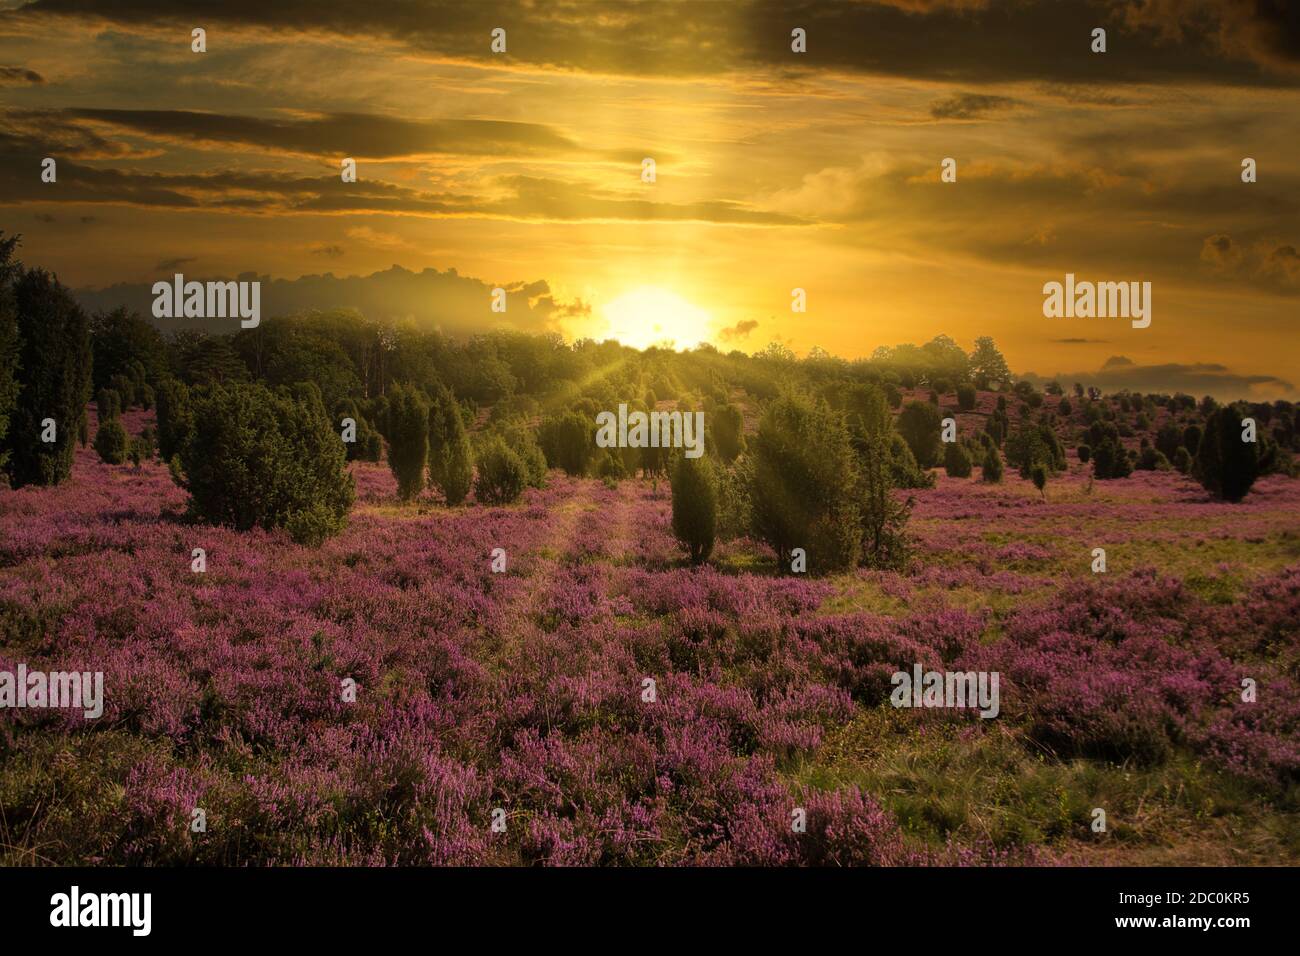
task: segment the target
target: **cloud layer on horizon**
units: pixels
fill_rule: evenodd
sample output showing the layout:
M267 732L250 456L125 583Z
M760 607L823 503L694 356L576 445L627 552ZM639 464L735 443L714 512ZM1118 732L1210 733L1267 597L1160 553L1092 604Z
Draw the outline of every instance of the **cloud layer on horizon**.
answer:
M312 311L355 310L370 319L381 323L408 322L423 330L439 330L457 337L483 331L489 324L533 333L561 331L566 320L589 314L589 306L580 300L557 302L546 280L506 283L506 313L491 312L492 283L459 274L453 269L442 271L430 268L416 273L397 266L365 276L338 276L328 273L283 280L248 272L235 277L184 273L186 281L260 280L262 317L288 316ZM165 332L192 327L219 334L237 331L239 320L154 319L152 283L121 283L101 289L76 289L73 294L86 309L103 312L122 306L143 315ZM184 258L158 265L159 271L179 270L194 259ZM159 276L169 283L174 276Z
M1171 393L1181 392L1199 397L1208 394L1225 401L1279 393L1296 394L1296 384L1271 375L1253 375L1237 372L1220 363L1169 363L1144 365L1118 355L1109 360L1098 370L1041 375L1031 372L1018 376L1039 388L1053 380L1067 386L1077 382L1087 386L1095 386L1108 393L1126 390L1136 393Z

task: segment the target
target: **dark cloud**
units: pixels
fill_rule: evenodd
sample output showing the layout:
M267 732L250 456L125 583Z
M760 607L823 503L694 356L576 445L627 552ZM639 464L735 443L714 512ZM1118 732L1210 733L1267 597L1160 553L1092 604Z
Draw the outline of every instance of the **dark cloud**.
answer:
M309 251L313 255L321 256L333 259L340 258L345 254L345 250L341 246L334 244L319 244L311 247Z
M1098 82L1090 84L1066 84L1043 82L1038 85L1039 90L1045 95L1057 98L1071 105L1106 106L1119 106L1131 104L1134 99L1130 96L1120 94Z
M1128 366L1132 366L1135 364L1132 359L1125 356L1112 356L1105 361L1102 366L1103 370Z
M1153 32L1163 41L1182 45L1199 41L1226 56L1245 58L1275 69L1292 72L1300 70L1300 7L1291 0L1112 0L1113 6L1121 10L1126 24L1135 30Z
M781 210L804 211L809 218L870 230L879 241L912 242L922 251L940 245L997 265L1013 263L1063 275L1062 263L1082 263L1104 274L1129 269L1138 261L1155 277L1191 278L1200 283L1225 279L1275 295L1295 295L1300 286L1288 283L1284 252L1271 269L1259 269L1263 260L1276 246L1300 246L1293 221L1300 212L1300 178L1281 170L1267 191L1237 182L1232 161L1213 173L1221 181L1197 184L1182 177L1205 175L1201 166L1190 161L1171 171L1169 158L1158 155L1130 158L1118 169L1085 149L1074 149L1067 143L1054 161L997 157L962 166L959 188L940 183L937 162L900 161L821 169L774 205ZM1229 229L1248 230L1249 258L1241 269L1224 270L1216 266L1216 253L1226 241L1234 250L1239 244ZM910 232L909 224L943 222L943 229L923 234ZM1201 248L1206 235L1213 237L1208 251ZM1195 275L1198 254L1205 274Z
M975 119L991 113L1005 111L1016 105L1017 101L1009 97L962 92L935 103L930 107L931 116L936 119Z
M1265 254L1259 268L1259 274L1264 278L1290 288L1300 287L1300 257L1294 245L1278 245Z
M742 320L733 326L725 328L719 333L720 338L725 341L731 341L745 338L759 326L758 320Z
M212 209L237 213L379 213L430 216L474 216L541 221L696 221L737 224L801 224L803 220L723 200L688 203L665 203L613 193L577 183L527 176L501 177L492 181L493 196L431 192L374 180L343 183L338 176L305 177L281 173L219 170L203 173L144 173L82 164L65 159L60 162L57 190L39 181L40 161L46 152L35 131L6 132L0 116L0 151L8 160L0 166L0 202L110 203L176 209Z
M5 117L0 117L0 153L6 160L0 164L0 204L30 202L75 203L126 203L144 206L182 208L193 208L201 205L195 197L180 191L179 187L191 187L208 177L145 174L88 166L65 157L66 153L38 140L35 136L16 135L5 129ZM57 184L41 183L41 161L52 153L57 160Z
M1215 234L1204 239L1200 256L1201 260L1219 268L1231 265L1238 254L1234 248L1231 237L1225 234Z
M1040 387L1051 380L1079 382L1085 385L1094 385L1108 393L1126 389L1136 392L1210 394L1224 400L1248 398L1258 395L1295 394L1296 388L1292 382L1272 375L1253 375L1238 373L1219 363L1141 365L1123 357L1112 357L1099 371L1063 372L1050 376L1028 373L1020 377Z
M1103 344L1108 340L1103 340L1083 338L1063 338L1048 340L1052 343L1057 344Z
M507 311L503 314L491 312L493 283L459 274L455 269L444 271L428 268L416 273L395 265L389 269L364 276L307 275L296 279L275 279L250 272L236 277L241 280L260 280L263 316L285 316L313 310L354 309L376 321L409 321L424 329L437 328L457 336L479 332L505 324L524 331L554 331L561 318L589 315L590 307L580 300L557 301L546 281L514 282L503 286L507 291ZM88 309L95 310L125 306L148 318L152 317L152 282L170 277L160 262L157 275L144 282L119 284L101 289L75 289L76 298ZM211 320L159 320L161 328L201 327L213 330ZM187 275L187 279L206 281L231 277Z
M108 139L95 130L58 110L22 110L12 109L0 112L0 138L6 139L6 160L12 161L14 151L23 147L42 156L88 160L120 158L131 155L132 151L128 145Z
M336 113L316 116L272 119L249 116L177 110L84 109L61 110L59 118L109 125L131 133L169 141L244 146L268 152L319 157L348 157L381 160L407 159L444 154L488 155L495 156L579 151L578 144L552 128L538 124L493 120L461 119L414 121L370 114Z
M1214 80L1243 83L1294 83L1300 48L1296 7L1287 0L1028 0L995 4L969 0L752 0L711 4L696 0L554 0L543 5L526 0L478 4L461 0L357 5L347 0L225 0L221 3L177 0L118 0L110 5L83 0L34 0L8 16L37 30L48 18L65 16L153 34L169 23L186 29L202 21L211 34L221 30L326 35L349 40L365 38L399 45L418 55L490 64L617 74L696 76L764 67L777 71L833 70L960 82L1028 79L1075 84ZM1090 53L1090 30L1098 25L1110 30L1108 53ZM506 26L509 53L494 55L488 46L491 29ZM792 54L789 35L793 24L808 30L808 53Z
M1263 238L1251 243L1236 242L1228 234L1214 234L1203 239L1199 258L1212 273L1255 285L1276 293L1289 294L1300 292L1300 257L1294 244Z
M197 261L195 257L178 257L164 260L156 264L154 268L156 272L170 272L186 264Z
M45 84L44 78L37 72L26 68L6 66L0 66L0 86L24 86Z

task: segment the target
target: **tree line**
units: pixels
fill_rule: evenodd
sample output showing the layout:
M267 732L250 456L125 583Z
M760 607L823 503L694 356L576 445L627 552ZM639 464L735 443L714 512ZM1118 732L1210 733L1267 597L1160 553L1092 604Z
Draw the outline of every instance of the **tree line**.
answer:
M1183 395L1109 395L1075 384L1073 398L1056 382L1041 390L1015 379L991 337L980 337L969 354L945 335L924 344L877 349L869 358L845 361L816 348L803 360L777 344L752 355L705 346L686 352L497 331L459 341L408 325L376 323L346 310L269 318L256 328L221 335L183 331L165 339L149 321L122 308L88 316L53 275L16 260L17 237L0 237L0 468L12 486L58 484L71 473L75 442L89 443L87 409L93 396L98 423L93 449L111 465L160 459L189 494L190 517L240 528L284 528L301 543L318 543L341 529L356 495L348 461L387 462L404 502L429 490L451 508L466 503L507 504L544 483L551 468L612 483L634 477L669 480L673 493L673 527L690 561L708 560L716 540L745 537L768 544L783 569L803 560L810 570L901 566L906 560L907 490L931 486L939 466L951 477L1001 482L1004 463L1043 492L1052 476L1067 468L1067 443L1102 481L1126 476L1136 469L1178 469L1226 501L1241 500L1261 473L1294 473L1300 418L1291 402L1227 404ZM622 403L632 411L678 408L706 413L705 456L691 460L666 448L599 448L595 442L595 416ZM157 423L133 438L122 425L124 409L153 409ZM983 427L942 442L943 420L977 414ZM1258 442L1240 440L1247 416L1260 425ZM976 410L994 392L991 411Z

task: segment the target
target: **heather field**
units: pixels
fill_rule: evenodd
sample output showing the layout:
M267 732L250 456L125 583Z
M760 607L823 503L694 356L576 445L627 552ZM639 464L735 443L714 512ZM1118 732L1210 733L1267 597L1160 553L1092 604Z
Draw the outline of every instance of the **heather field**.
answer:
M92 722L69 710L7 710L0 726L0 864L1044 864L1300 864L1300 480L1269 474L1237 505L1219 502L1178 471L1145 471L1103 483L1075 460L1042 493L1011 472L1000 486L939 475L935 487L894 493L914 498L912 566L905 572L863 570L824 577L776 576L770 552L745 538L720 543L709 566L688 567L671 531L671 494L664 480L570 478L557 471L514 506L447 508L429 492L404 505L386 464L351 462L358 498L344 531L313 550L278 532L239 532L184 520L185 495L160 462L111 467L83 446L67 483L0 492L0 666L105 672L105 714ZM928 668L1000 672L1001 715L890 707L890 674L919 662ZM123 416L132 435L153 420L138 409ZM792 809L807 810L807 833L791 832ZM340 700L341 680L358 683L356 704ZM1106 549L1107 572L1092 573L1093 548ZM206 573L190 570L194 547L206 549ZM492 549L506 549L507 571L492 573ZM207 832L190 832L193 808L205 810ZM1257 703L1241 701L1245 678L1257 683ZM1092 832L1094 809L1106 811L1107 832ZM493 830L494 809L504 809L504 833Z

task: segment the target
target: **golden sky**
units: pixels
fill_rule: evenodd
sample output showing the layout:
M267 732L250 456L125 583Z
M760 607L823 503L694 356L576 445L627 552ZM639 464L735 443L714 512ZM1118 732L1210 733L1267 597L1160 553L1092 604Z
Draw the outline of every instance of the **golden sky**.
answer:
M408 317L458 333L502 325L647 343L662 338L754 351L772 341L854 357L896 343L994 335L1015 371L1070 375L1108 367L1122 385L1261 397L1297 397L1300 287L1300 6L1279 0L883 0L879 2L409 2L0 0L0 229L24 234L23 256L79 290L127 284L87 301L105 303L180 271L190 277L263 276L265 301L289 308L349 304L381 319ZM1045 319L1042 286L1069 273L1083 280L1152 282L1152 325L1136 330L1124 319ZM489 311L493 286L510 291L506 316ZM58 182L40 182L41 158L57 158ZM358 183L341 182L342 158L357 159ZM1257 160L1258 182L1241 182L1242 158ZM957 160L957 182L940 182L943 158ZM807 312L790 311L793 288L807 290ZM1107 52L1091 52L1093 28L1107 30ZM205 29L207 53L191 52L193 28ZM793 28L806 30L807 53L791 51ZM506 53L490 50L495 27L506 30ZM641 180L645 157L656 160L656 182Z

